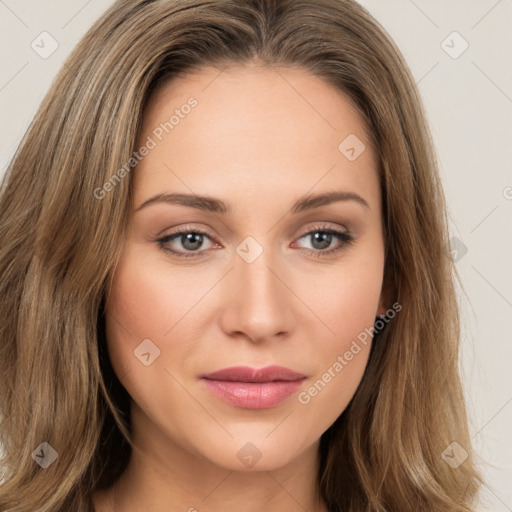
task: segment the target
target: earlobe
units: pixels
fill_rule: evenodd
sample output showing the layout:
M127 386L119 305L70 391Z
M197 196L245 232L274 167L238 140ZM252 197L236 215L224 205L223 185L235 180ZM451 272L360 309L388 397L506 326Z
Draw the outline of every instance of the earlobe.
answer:
M384 315L385 309L385 305L386 301L385 299L384 286L381 291L381 293L376 314L376 319Z
M379 302L379 305L377 311L377 317L375 318L381 318L386 316L386 312L389 308L390 307L388 303L387 296L383 289Z
M388 271L386 271L384 277L377 312L377 317L385 317L387 312L392 306L393 301L393 297L395 294L395 289L394 284L391 278L391 273Z

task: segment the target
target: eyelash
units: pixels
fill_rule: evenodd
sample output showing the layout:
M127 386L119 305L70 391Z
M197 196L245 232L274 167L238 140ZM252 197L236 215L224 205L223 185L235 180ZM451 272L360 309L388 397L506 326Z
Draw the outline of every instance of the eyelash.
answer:
M335 236L342 244L336 248L324 250L315 250L300 248L302 252L315 257L323 257L337 252L353 244L355 240L353 236L348 232L322 226L316 226L301 236L300 235L299 240L305 237L318 233L323 233ZM184 258L189 259L202 257L206 255L207 250L192 252L181 252L170 249L167 245L170 241L186 234L196 234L205 236L211 240L212 238L208 233L200 229L184 229L186 230L177 231L157 240L159 247L164 251L180 258Z

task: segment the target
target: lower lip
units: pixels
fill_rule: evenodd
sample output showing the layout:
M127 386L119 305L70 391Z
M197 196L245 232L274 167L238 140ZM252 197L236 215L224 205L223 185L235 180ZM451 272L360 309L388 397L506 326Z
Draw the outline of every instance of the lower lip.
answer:
M258 383L252 383L212 380L207 379L202 379L209 390L223 400L239 408L254 409L261 409L273 407L286 399L297 391L302 384L304 379L293 381L278 381Z

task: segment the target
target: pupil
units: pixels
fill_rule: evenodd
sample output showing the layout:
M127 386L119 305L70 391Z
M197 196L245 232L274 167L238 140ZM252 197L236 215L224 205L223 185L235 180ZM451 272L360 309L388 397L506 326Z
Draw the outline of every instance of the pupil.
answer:
M313 246L318 249L324 249L328 247L329 247L331 240L331 234L322 232L318 232L314 234L313 240ZM321 246L322 247L315 247L315 242L316 242L319 241Z
M202 242L202 235L197 233L190 233L184 236L185 240L183 242L183 246L187 249L192 250L197 249L201 246Z

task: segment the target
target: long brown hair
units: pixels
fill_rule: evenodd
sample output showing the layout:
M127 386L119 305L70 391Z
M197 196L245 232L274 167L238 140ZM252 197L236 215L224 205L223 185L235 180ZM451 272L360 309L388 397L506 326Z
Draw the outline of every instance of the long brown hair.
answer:
M130 169L118 172L133 155L145 104L157 85L200 67L259 62L269 66L301 67L349 95L367 125L378 158L386 239L386 277L402 310L375 338L365 375L351 403L321 438L318 486L331 512L471 511L481 481L473 459L458 369L459 320L454 288L454 267L449 255L445 204L429 129L415 83L396 45L366 10L352 0L119 0L97 21L73 51L54 82L8 168L2 184L0 203L0 442L3 446L0 511L92 511L92 491L112 485L127 465L130 453L129 397L112 370L106 350L104 303L125 236L131 190ZM445 454L455 441L467 458L457 467L447 463ZM34 462L33 453L53 454L45 442L57 453L56 461L44 469ZM114 190L104 186L115 178Z

